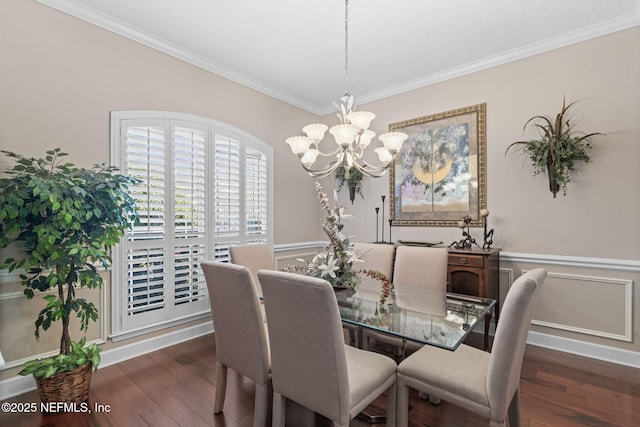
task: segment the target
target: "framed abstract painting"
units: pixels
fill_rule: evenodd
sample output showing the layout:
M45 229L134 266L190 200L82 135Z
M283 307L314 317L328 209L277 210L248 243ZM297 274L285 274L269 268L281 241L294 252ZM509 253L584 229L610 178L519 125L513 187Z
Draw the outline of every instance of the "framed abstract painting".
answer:
M391 168L390 181L390 209L392 226L458 226L459 221L466 215L471 216L472 221L470 225L480 227L483 223L479 214L481 209L486 209L486 103L484 103L391 124L388 131L401 131L409 136L396 157Z

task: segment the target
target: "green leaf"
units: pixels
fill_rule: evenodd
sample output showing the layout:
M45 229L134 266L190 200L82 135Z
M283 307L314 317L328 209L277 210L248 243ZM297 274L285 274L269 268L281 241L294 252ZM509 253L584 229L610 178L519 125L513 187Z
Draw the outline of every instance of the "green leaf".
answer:
M43 378L49 378L53 376L57 371L58 369L56 365L52 365L48 367L43 375Z
M114 173L117 169L103 165L97 165L88 170L60 160L66 154L57 148L49 151L41 158L32 158L9 152L4 152L14 164L5 178L0 178L0 249L15 243L22 255L20 260L5 260L1 268L18 269L23 267L27 274L19 274L25 297L32 299L36 291L48 291L64 283L70 283L69 294L59 300L56 293L46 293L47 306L36 316L34 334L38 339L40 331L49 328L56 320L67 319L73 310L81 318L81 327L86 328L88 322L98 318L97 308L76 298L74 287L98 287L102 282L100 275L91 264L98 262L107 265L110 260L108 252L118 241L130 224L134 224L136 215L135 202L127 193L127 185L137 180ZM47 373L42 368L40 374Z

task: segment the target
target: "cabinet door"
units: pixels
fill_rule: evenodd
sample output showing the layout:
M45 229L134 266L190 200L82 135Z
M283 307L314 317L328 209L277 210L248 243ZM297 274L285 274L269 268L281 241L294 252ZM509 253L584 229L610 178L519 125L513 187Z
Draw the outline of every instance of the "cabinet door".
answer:
M461 294L473 296L483 297L482 276L484 270L481 269L470 267L450 266L449 278L450 290L451 292Z

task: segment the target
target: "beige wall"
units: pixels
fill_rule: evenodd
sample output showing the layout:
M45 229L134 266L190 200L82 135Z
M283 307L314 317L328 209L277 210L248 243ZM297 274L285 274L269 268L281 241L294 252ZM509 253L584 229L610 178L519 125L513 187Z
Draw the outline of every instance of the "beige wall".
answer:
M537 314L539 321L570 325L583 319L590 330L583 332L536 325L533 329L546 334L640 352L637 334L640 325L637 263L624 272L600 267L591 261L603 258L615 263L640 260L640 90L640 27L627 30L361 106L378 114L372 129L381 134L390 123L478 103L487 102L488 180L489 225L495 228L495 245L506 251L501 273L502 295L520 271L542 265L554 272ZM177 111L203 116L243 129L274 147L275 209L274 237L276 245L323 240L318 224L321 219L312 182L283 142L287 136L298 134L302 125L317 120L316 116L30 0L3 0L0 10L0 148L34 156L57 145L72 154L70 160L84 166L109 160L109 112L113 110L146 109ZM544 178L530 176L528 164L516 155L503 156L508 144L523 137L522 126L531 115L557 113L564 95L580 101L575 111L583 130L605 132L610 136L598 143L593 163L582 169L570 185L568 197L552 198ZM29 310L24 299L0 276L0 349L9 357L27 357L32 352L31 317L15 322L16 310ZM388 195L389 181L385 178L365 181L365 200L358 198L352 206L341 193L356 221L347 224L344 231L362 241L375 239L375 206L380 206L380 194ZM435 228L394 228L393 238L441 240L447 243L460 238L459 229ZM600 328L592 317L603 319L602 331L617 336L628 320L620 317L630 297L618 288L633 280L632 342L590 334ZM561 312L571 305L571 293L582 292L577 319ZM282 251L278 265L284 265L297 256L294 251ZM0 371L0 381L14 376L17 369ZM21 346L19 337L25 337L24 347L6 352L5 346ZM580 261L576 268L565 265L574 257ZM538 260L521 254L538 254L548 259ZM5 169L8 162L0 157L0 170ZM316 250L308 248L298 251L305 254ZM604 311L599 304L605 294Z
M136 109L175 111L203 116L242 129L274 147L275 244L320 240L319 213L312 181L298 165L284 139L299 132L300 124L317 120L315 115L220 77L33 1L3 0L0 8L0 149L36 156L51 148L60 147L70 154L69 160L82 166L109 161L109 111ZM34 321L42 303L39 296L29 304L4 270L0 275L0 349L8 362L43 352L56 350L58 331L45 334L41 343L36 343L32 334ZM15 375L17 368L0 372L0 380ZM3 154L0 158L0 170L5 170L9 163ZM105 312L102 321L109 332L108 316ZM110 348L123 343L106 345ZM99 336L96 331L90 338Z
M485 102L487 106L487 192L490 226L495 229L494 246L503 248L501 294L505 295L511 282L522 270L543 266L551 272L536 314L539 323L554 324L553 328L534 325L533 331L627 350L640 351L640 185L640 26L629 29L360 106L364 110L375 112L374 130L379 134L391 123ZM523 134L523 124L534 115L555 115L561 108L563 95L579 102L572 108L577 130L606 133L608 137L596 139L592 163L579 166L566 196L552 197L545 176L532 177L528 161L516 152L505 156L508 144L536 135L530 132ZM365 180L365 199L358 197L352 206L345 191L340 196L356 219L345 226L344 232L362 241L375 240L375 206L381 206L380 195L389 195L389 178ZM432 227L393 227L393 240L440 240L448 244L462 237L459 229ZM625 330L631 333L632 342L607 337L623 335ZM472 235L481 242L482 230L472 228ZM636 355L636 363L640 368L640 357ZM390 212L387 197L386 216ZM388 239L388 224L384 234Z
M317 223L316 209L305 209L314 204L313 183L297 165L297 161L283 141L287 137L298 133L300 124L316 120L314 115L95 26L33 1L5 0L0 7L1 78L0 148L34 156L58 145L70 154L70 160L84 166L109 160L109 111L137 109L177 111L206 117L242 129L274 147L275 167L275 243L287 243L299 240L316 240L319 236L317 228L308 225ZM295 210L290 208L294 201L302 207ZM7 161L0 157L0 167L5 168Z
M361 106L360 109L376 112L375 131L380 134L391 123L485 102L487 106L487 192L490 226L495 228L495 245L511 252L640 260L640 50L640 26L451 80ZM531 177L529 162L515 150L505 157L505 151L509 143L536 135L530 132L523 134L523 124L534 115L554 116L561 109L563 93L570 100L579 101L572 109L577 130L605 132L609 137L596 139L592 163L579 166L566 196L552 197L545 176ZM365 199L358 198L350 211L358 217L348 229L364 240L375 239L375 206L380 206L380 195L389 193L389 178L365 181ZM393 229L393 237L435 239L448 243L461 237L459 229L400 227Z

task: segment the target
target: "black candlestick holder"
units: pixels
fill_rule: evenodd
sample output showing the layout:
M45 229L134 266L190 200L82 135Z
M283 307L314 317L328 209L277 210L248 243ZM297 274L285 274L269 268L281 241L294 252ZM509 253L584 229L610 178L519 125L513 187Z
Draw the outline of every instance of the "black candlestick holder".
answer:
M378 230L379 222L379 212L380 208L379 207L375 207L376 217L376 238L375 243L380 243L379 240Z
M486 250L492 249L491 248L492 243L493 245L493 239L494 229L487 231L487 218L489 214L489 211L485 209L480 212L481 216L483 217L484 227L484 234L483 232L484 242L482 248Z
M384 237L384 212L385 200L386 196L384 195L381 196L382 204L382 221L381 225L382 233L382 239L380 243L386 243Z

